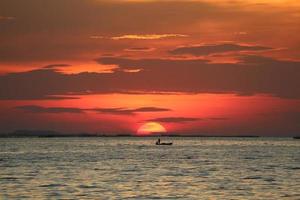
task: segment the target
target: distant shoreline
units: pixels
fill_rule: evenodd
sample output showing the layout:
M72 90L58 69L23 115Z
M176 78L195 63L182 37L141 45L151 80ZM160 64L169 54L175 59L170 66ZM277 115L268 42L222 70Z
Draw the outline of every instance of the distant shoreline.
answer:
M40 136L25 136L5 135L0 135L0 138L122 138L126 137L137 138L152 138L163 137L182 138L272 138L288 138L299 139L298 137L288 136L213 136L195 135L181 135L171 136L167 135L159 136L151 135L147 136L129 135L68 135Z
M77 137L135 137L139 138L146 137L175 137L173 138L180 137L193 137L222 138L248 138L269 137L282 137L298 139L300 138L299 136L268 136L248 135L198 135L194 134L184 135L176 135L172 133L157 134L147 135L136 135L128 133L122 134L112 134L114 133L109 134L89 133L72 133L74 134L68 133L63 133L54 131L40 130L19 130L9 133L0 133L0 138L56 138Z
M76 137L87 137L85 138L94 137L134 137L138 138L151 137L209 137L213 138L214 137L218 137L223 138L221 137L228 138L252 138L265 137L263 136L215 136L191 135L180 135L172 136L166 135L160 136L150 135L146 136L130 135L64 135L46 136L24 136L4 135L0 135L0 138L57 138ZM281 137L279 136L269 136L272 137Z

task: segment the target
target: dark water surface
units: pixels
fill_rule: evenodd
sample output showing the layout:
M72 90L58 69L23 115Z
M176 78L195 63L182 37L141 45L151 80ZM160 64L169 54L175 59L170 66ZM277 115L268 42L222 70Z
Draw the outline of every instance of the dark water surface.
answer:
M288 138L169 138L164 140L175 142L173 146L154 146L155 138L126 138L0 138L0 199L137 199L300 199L300 140L295 140Z

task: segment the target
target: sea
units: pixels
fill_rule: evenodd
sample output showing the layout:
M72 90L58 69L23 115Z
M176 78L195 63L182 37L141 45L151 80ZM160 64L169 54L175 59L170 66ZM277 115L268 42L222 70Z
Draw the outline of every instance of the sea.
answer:
M249 138L191 137L170 137L162 138L162 142L173 142L172 146L154 145L157 138L149 137L69 137L65 138L0 138L0 199L137 199L229 199L233 200L248 199L262 200L275 199L300 199L300 140L289 138L271 138L267 137Z

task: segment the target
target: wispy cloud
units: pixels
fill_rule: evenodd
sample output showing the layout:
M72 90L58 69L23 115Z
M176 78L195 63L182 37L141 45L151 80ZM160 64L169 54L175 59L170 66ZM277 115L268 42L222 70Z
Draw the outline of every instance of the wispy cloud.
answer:
M90 39L103 39L120 40L125 40L123 39L132 40L154 40L166 38L183 37L188 37L188 35L182 34L128 34L124 35L108 37L100 35L94 35L90 36Z
M140 108L133 109L119 108L100 108L88 109L89 111L93 111L105 114L123 115L133 115L137 113L148 112L162 112L169 111L171 110L166 108L150 107L142 107Z
M91 109L87 109L85 110L92 111L104 114L120 115L134 115L135 113L131 111L133 110L121 108L95 108Z
M222 44L208 44L204 45L190 46L180 47L170 51L171 54L179 55L184 54L194 55L197 56L208 55L216 53L234 52L249 51L261 51L272 50L272 48L264 46L256 45L247 45L231 43L226 43Z
M90 111L104 114L121 115L135 115L136 113L155 112L162 112L169 111L171 110L166 108L152 107L142 107L134 109L120 108L85 108L65 107L46 107L34 105L22 105L24 106L20 106L14 107L17 109L32 113L83 113L87 111Z
M167 38L176 37L187 37L187 35L181 34L146 34L144 35L126 35L111 37L111 39L116 40L126 39L141 40L151 40Z
M124 49L125 51L136 52L147 52L155 50L155 48L143 47L132 47L134 48L130 48Z
M158 112L167 111L171 111L171 110L166 108L152 107L143 107L135 109L132 111L137 112Z
M198 121L211 121L209 120L218 121L227 120L230 118L220 117L216 117L200 118L183 117L164 117L160 118L156 118L145 120L148 122L152 121L156 122L169 123L184 123Z
M126 35L111 37L111 39L116 40L128 39L137 40L151 40L167 38L178 37L188 37L188 35L180 34L143 34L139 35L133 34L131 35Z
M45 107L34 105L26 105L22 106L14 107L17 109L23 110L27 112L36 113L83 113L83 110L79 108L69 107Z
M52 69L62 67L68 67L72 65L66 64L50 64L52 65L47 65L42 68L48 69Z
M249 33L245 31L240 31L238 32L234 32L234 35L247 35Z
M196 118L180 117L163 117L161 118L155 118L147 120L148 121L162 122L165 123L183 123L196 121L200 120L204 120L200 118Z
M106 37L97 35L92 35L94 36L90 36L90 39L106 39Z

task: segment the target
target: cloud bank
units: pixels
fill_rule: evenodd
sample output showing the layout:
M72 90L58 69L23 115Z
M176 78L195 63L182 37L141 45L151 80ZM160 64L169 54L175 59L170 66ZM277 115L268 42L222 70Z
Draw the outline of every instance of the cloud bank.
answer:
M285 98L300 98L300 62L284 60L277 60L272 58L257 56L243 56L238 63L211 63L205 60L198 59L188 60L156 59L137 59L118 57L102 57L96 60L101 64L106 65L115 65L119 66L112 73L90 73L86 72L74 74L65 74L54 69L42 69L25 72L13 73L0 76L0 99L43 99L55 98L55 95L86 94L121 93L131 93L136 90L142 93L156 92L160 93L167 92L200 93L234 93L238 95L246 95L265 94ZM133 69L136 73L130 73Z

